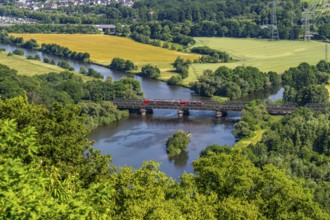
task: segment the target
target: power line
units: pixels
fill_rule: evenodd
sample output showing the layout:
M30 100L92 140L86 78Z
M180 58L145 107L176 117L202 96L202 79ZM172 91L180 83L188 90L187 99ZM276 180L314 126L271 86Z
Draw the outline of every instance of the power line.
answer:
M271 23L272 29L272 40L279 40L279 36L277 24L276 3L276 0L273 0L272 3L272 20L271 18L272 25Z
M313 17L314 13L315 12L313 12L308 9L306 9L302 14L302 25L304 32L304 41L310 41L312 36L313 36L310 30L311 26L311 21Z
M311 40L314 34L315 33L311 32L311 27L316 24L321 16L325 10L329 5L329 0L313 0L310 4L308 8L304 10L304 11L302 14L302 27L304 31L304 40L307 41Z
M325 61L328 62L328 41L326 41L325 44Z

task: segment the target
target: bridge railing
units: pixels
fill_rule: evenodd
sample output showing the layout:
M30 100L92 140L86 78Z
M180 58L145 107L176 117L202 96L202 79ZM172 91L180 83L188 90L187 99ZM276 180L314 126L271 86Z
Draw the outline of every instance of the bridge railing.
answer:
M213 101L195 101L173 100L168 100L164 99L162 100L159 99L155 100L116 100L112 102L119 107L117 108L138 109L169 109L192 110L198 110L221 111L241 111L248 102L228 102L223 104ZM271 113L279 113L281 112L286 113L295 111L298 106L296 103L284 103L279 105L277 104L268 104L266 107L267 111ZM316 110L318 110L326 108L330 108L330 104L307 104L306 107Z

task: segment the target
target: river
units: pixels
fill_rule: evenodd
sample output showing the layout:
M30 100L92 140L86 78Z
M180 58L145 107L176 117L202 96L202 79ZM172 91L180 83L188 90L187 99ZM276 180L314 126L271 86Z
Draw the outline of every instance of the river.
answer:
M108 126L101 126L91 132L88 138L95 141L93 146L105 154L110 154L112 158L112 163L117 166L131 166L138 169L144 161L153 160L161 163L160 169L168 175L178 179L184 172L193 173L192 161L198 159L200 151L209 145L215 144L232 146L235 142L235 138L231 133L234 124L240 117L239 113L229 112L227 117L216 119L213 112L191 111L190 115L181 119L178 119L176 110L155 110L154 114L143 117L141 115L131 114L128 118ZM26 55L39 55L42 59L45 57L59 61L67 61L78 73L81 66L88 68L92 68L101 73L104 77L111 76L114 80L118 80L123 77L132 77L140 82L142 89L146 98L151 99L170 99L193 100L206 100L207 98L202 97L192 94L191 90L181 87L170 87L165 83L160 81L142 78L137 76L130 76L124 73L116 72L110 70L104 67L92 64L84 64L74 61L59 58L36 51L23 49ZM168 159L166 152L165 145L167 138L179 129L191 132L191 141L186 152L173 160ZM256 98L276 100L282 98L283 94L283 88L274 90L247 97L241 100L251 100ZM13 46L0 44L0 48L5 48L7 52L11 52L17 48Z

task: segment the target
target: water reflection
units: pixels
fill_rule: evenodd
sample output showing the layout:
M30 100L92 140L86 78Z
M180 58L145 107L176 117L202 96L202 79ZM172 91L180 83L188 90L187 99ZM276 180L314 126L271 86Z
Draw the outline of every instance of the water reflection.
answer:
M189 158L189 155L187 151L182 151L180 154L173 157L168 158L169 162L173 163L175 167L180 168L182 168L186 166Z

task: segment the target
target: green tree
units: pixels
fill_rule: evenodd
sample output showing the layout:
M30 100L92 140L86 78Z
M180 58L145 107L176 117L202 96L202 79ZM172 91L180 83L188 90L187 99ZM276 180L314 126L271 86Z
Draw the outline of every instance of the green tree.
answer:
M186 149L190 141L190 133L188 132L181 131L177 131L170 137L168 139L166 143L166 149L169 156L170 157L176 156Z
M155 79L157 79L160 75L160 70L157 66L153 66L149 64L144 66L143 66L141 70L141 74L140 75L144 77Z
M13 69L11 69L4 65L0 64L0 99L5 99L14 97L20 95L22 95L24 91L21 87L21 82L18 77L17 75L17 71Z

